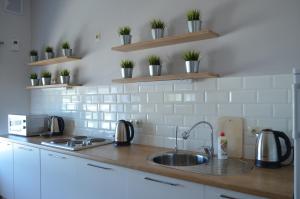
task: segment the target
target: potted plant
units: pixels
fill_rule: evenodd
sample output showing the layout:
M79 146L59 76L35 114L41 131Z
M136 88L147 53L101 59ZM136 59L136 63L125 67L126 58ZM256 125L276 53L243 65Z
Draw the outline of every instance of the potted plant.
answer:
M150 76L160 76L161 74L161 66L160 57L159 57L155 55L152 55L148 57L149 66L149 70Z
M49 46L48 45L45 49L45 59L49 59L54 58L54 55L53 48Z
M43 86L48 85L52 84L51 83L51 73L47 71L45 71L41 73L42 80L42 84Z
M183 58L185 60L186 70L187 73L197 73L199 70L199 66L200 62L199 60L200 56L200 52L199 52L192 50L190 51L186 51L188 52L184 53Z
M125 27L120 27L119 30L119 34L121 42L122 45L131 44L131 40L132 36L130 35L131 29L129 26L123 26Z
M34 86L38 86L39 84L38 76L37 73L33 73L30 75L31 85Z
M65 69L61 71L60 74L60 83L63 84L69 84L70 82L70 71L66 69Z
M62 55L65 56L72 56L72 49L70 49L70 46L68 42L63 42L61 48L62 46Z
M31 50L30 53L30 60L31 62L35 62L38 61L38 52L35 50Z
M122 60L121 63L121 70L122 78L132 78L133 69L134 65L134 62L130 60Z
M164 22L159 19L155 19L150 22L152 30L152 38L155 39L163 38L164 36L164 32L165 26Z
M201 23L200 16L201 18L200 11L195 9L194 10L190 10L187 12L187 16L188 30L190 32L196 32L201 30Z

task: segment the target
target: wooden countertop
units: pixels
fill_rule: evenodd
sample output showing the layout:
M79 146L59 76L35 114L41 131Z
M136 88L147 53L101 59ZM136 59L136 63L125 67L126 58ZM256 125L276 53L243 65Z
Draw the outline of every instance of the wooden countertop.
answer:
M68 151L40 145L41 141L49 140L49 138L35 137L28 138L8 135L10 136L1 136L0 140L3 140L22 144L53 151L88 159L120 166L128 168L174 178L180 179L231 190L269 198L276 198L280 199L289 198L293 198L293 167L291 166L283 167L279 169L268 169L254 168L250 173L234 176L214 176L182 171L152 164L148 162L147 157L155 153L164 151L168 151L171 149L164 148L141 145L133 145L126 147L115 147L111 144L79 151Z

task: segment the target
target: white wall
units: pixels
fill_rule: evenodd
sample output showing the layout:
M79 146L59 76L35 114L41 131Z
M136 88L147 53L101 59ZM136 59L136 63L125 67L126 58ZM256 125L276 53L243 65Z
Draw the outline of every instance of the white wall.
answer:
M300 34L299 17L300 0L253 0L249 1L233 0L162 0L143 1L139 0L50 0L32 0L32 43L34 48L41 50L48 44L59 48L59 44L65 40L69 40L74 49L75 53L84 57L82 61L72 64L61 65L60 68L69 67L78 73L75 78L84 84L95 85L105 83L109 83L112 78L120 78L119 63L122 58L132 58L136 63L135 75L147 74L145 57L153 53L161 56L168 72L184 72L181 56L182 51L192 48L200 50L205 54L201 64L204 68L229 76L272 74L290 73L292 67L299 66ZM209 27L221 34L220 38L207 41L196 42L129 53L112 52L111 47L120 44L117 32L118 27L129 24L132 28L133 41L137 41L150 39L149 20L155 17L159 17L167 23L167 30L170 35L186 32L185 12L192 8L197 8L202 11L204 27ZM95 42L95 34L99 31L102 37L101 42ZM56 67L47 68L54 72Z
M29 112L29 92L24 89L28 82L28 67L26 63L28 62L28 55L30 48L30 0L24 0L24 15L20 16L8 14L2 11L4 1L0 0L0 41L4 41L5 45L0 45L0 133L7 133L7 116L9 113L24 114ZM11 52L11 43L14 38L20 41L20 52Z

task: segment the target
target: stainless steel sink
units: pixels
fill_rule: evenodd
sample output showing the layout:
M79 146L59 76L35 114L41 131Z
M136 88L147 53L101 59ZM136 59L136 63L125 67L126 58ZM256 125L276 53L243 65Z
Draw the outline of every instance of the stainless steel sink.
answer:
M240 159L235 159L219 160L215 157L210 159L205 155L198 153L187 151L180 151L176 152L172 151L170 152L164 152L152 155L148 159L151 164L153 164L170 168L175 169L192 172L210 175L221 175L223 176L244 174L251 171L253 167L253 161L246 160Z
M203 155L197 154L187 153L165 152L167 153L160 154L153 157L152 156L152 161L155 163L168 166L192 166L201 164L206 163L208 162L208 158Z

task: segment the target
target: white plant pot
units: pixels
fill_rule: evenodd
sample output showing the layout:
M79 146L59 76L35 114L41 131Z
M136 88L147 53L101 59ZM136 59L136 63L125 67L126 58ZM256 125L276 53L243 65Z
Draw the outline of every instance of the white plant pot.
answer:
M34 62L38 61L38 56L30 56L30 62Z
M39 79L30 79L31 81L31 86L38 86L39 84Z
M50 59L54 58L54 53L52 52L45 52L45 59Z
M51 83L51 78L46 78L42 77L42 84L43 86L48 85L52 84Z
M65 56L72 56L72 49L62 49L62 55Z
M60 76L60 83L63 84L69 84L70 82L70 76Z
M160 76L161 74L161 67L162 69L161 65L149 65L149 72L150 76Z
M152 36L152 37L155 41L155 39L159 39L164 37L164 29L153 29L151 30Z
M201 20L195 20L191 21L187 21L188 25L188 31L191 32L196 32L201 31L201 24L202 24Z

